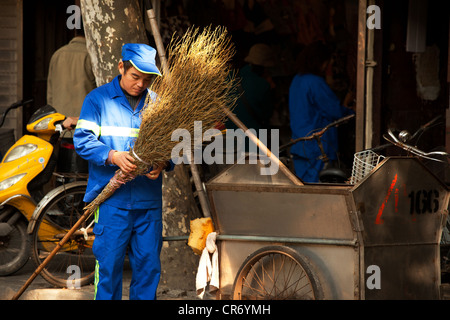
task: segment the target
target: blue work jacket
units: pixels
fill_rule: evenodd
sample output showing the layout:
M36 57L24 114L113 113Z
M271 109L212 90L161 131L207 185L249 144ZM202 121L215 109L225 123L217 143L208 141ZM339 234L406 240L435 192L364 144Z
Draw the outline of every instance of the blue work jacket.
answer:
M118 166L106 163L110 150L129 151L138 135L141 121L140 112L144 106L145 98L141 99L135 110L131 107L120 86L119 82L121 76L117 76L113 81L95 89L86 96L74 134L74 143L76 152L89 162L89 177L84 202L90 202L96 198L113 176ZM155 181L143 176L138 176L133 180L121 186L105 203L115 207L132 210L154 208L156 203L162 203L162 173ZM170 161L170 166L165 170L172 170L174 162ZM149 94L155 95L154 91Z
M352 110L341 105L339 100L323 78L312 74L304 74L302 75L296 75L293 79L290 86L289 95L290 127L291 126L293 140L310 135L315 131L323 128L332 122L340 118L354 113ZM308 159L312 161L316 160L321 154L316 140L298 142L291 147L291 153L300 157ZM337 128L334 127L329 129L321 138L325 152L330 160L337 160L338 143Z

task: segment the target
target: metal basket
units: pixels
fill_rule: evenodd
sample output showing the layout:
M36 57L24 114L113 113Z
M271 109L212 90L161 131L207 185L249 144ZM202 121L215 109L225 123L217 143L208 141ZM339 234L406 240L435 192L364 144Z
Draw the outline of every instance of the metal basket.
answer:
M352 176L350 180L350 184L355 184L362 180L367 174L369 174L384 157L384 156L379 155L374 152L370 150L366 150L364 151L358 152L354 154L354 158L352 172Z

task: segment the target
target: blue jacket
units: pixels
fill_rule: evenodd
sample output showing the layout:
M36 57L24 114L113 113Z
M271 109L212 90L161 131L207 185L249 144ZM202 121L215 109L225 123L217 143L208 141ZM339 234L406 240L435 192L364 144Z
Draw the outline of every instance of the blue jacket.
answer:
M353 111L341 105L339 100L323 78L312 74L305 74L303 75L296 75L292 80L289 91L289 100L290 122L293 140L302 137L311 135L314 130L321 129L330 123L340 118L353 113ZM291 148L291 153L300 157L314 160L322 154L315 140L295 143ZM326 153L330 160L335 160L337 157L338 145L337 128L330 128L321 138Z
M77 153L89 162L89 178L84 201L91 202L103 189L119 167L111 164L106 164L110 150L128 151L133 144L138 134L141 121L140 112L144 105L145 99L143 97L134 111L129 104L119 84L120 76L116 76L113 81L95 89L86 96L74 134L74 143ZM154 207L157 202L161 203L162 195L162 173L155 181L143 176L139 176L119 188L105 203L115 207L126 209L146 209ZM173 170L173 161L170 165L166 170ZM150 94L155 95L152 91Z

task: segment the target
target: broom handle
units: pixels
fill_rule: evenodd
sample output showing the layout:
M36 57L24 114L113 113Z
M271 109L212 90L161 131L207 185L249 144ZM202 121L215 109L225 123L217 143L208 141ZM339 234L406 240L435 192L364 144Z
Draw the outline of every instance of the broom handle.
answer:
M12 300L16 300L19 298L32 282L40 273L61 248L69 239L72 235L88 217L90 214L88 210L86 211L75 224L60 241L57 245L47 257L41 264L34 272L25 283L19 290L12 298Z
M251 132L228 108L224 107L224 110L229 119L233 121L237 126L245 132L245 133L257 146L261 150L270 158L272 162L277 164L279 169L287 176L287 178L296 185L304 185L278 158Z

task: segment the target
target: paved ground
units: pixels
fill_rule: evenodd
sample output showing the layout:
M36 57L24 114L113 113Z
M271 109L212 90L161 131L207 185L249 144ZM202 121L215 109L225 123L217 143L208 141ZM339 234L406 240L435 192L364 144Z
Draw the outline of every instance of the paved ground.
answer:
M94 285L83 286L81 289L69 289L55 288L40 276L37 276L25 292L21 295L20 300L93 300L94 296ZM0 300L9 300L18 292L33 273L36 268L31 260L20 270L11 276L0 277ZM190 291L178 290L160 287L157 296L158 300L194 300L198 299L194 291ZM129 292L128 288L131 280L131 271L126 264L124 268L123 293L123 300L128 300L128 296Z
M83 286L80 290L55 288L51 285L42 277L38 275L20 298L20 300L93 300L94 296L94 285ZM20 270L11 276L0 277L0 300L10 300L21 288L35 270L35 266L31 260ZM160 286L158 290L157 300L199 300L194 291L178 290L169 288L165 288ZM128 300L128 296L129 292L128 288L131 280L131 270L126 263L124 269L123 292L123 300ZM450 276L444 276L442 280L446 282L441 285L441 299L446 300L450 300Z

